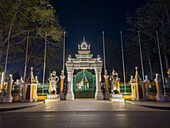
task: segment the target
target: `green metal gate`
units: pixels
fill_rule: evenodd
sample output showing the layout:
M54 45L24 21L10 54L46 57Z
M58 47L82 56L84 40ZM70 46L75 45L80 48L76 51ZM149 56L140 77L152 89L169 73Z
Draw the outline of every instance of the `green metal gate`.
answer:
M84 69L85 70L83 70L79 72L75 75L73 76L74 88L73 87L74 93L74 97L77 98L95 98L95 92L96 88L95 83L95 75L94 75L90 72Z

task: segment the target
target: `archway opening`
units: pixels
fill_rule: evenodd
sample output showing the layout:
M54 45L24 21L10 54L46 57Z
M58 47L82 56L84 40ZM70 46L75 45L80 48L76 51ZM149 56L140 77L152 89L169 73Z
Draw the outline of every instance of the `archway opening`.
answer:
M74 70L73 81L73 86L74 98L95 98L96 84L96 80L95 71L92 69L76 69Z

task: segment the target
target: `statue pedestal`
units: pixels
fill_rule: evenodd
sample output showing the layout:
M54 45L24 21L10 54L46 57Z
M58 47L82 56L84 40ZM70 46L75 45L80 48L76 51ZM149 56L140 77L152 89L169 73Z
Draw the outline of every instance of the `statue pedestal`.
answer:
M57 94L48 94L47 96L47 100L46 98L44 102L46 103L51 102L56 102L60 101L60 96Z
M74 96L73 92L67 92L66 96L66 100L74 100Z
M63 92L61 92L60 95L60 100L64 100L65 98L65 96Z
M104 98L102 91L100 90L101 91L96 91L95 96L95 100L103 100Z
M156 94L156 98L155 96L156 100L157 101L165 101L165 99L164 94L163 96L160 92L160 94Z
M105 100L109 100L110 94L109 92L105 92L105 98L104 96Z
M3 102L12 102L13 98L11 94L10 95L8 94L7 93L3 99Z
M109 100L113 102L124 102L124 99L122 98L122 94L111 94Z

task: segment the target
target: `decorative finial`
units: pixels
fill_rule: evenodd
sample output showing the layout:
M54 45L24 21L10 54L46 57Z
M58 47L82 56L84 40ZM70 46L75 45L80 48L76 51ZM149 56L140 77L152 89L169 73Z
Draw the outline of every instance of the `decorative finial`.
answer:
M148 76L145 76L144 84L145 83L149 83L151 81L148 80Z
M154 83L158 82L158 75L157 73L155 78L154 80L156 82Z
M136 73L135 74L137 80L138 74L138 67L135 67Z
M85 42L85 36L83 36L83 42Z
M138 70L138 67L135 67L136 71Z
M131 76L130 79L130 83L133 83L134 81L133 76Z
M105 75L107 75L107 70L105 70Z

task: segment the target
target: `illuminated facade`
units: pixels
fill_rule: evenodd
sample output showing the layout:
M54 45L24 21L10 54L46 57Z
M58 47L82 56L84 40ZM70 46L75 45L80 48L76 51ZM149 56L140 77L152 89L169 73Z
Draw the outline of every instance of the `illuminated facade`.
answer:
M98 100L103 100L103 94L101 90L101 77L102 67L103 63L99 55L98 54L97 58L93 58L93 54L91 54L90 47L91 46L87 44L85 40L83 40L83 42L79 45L78 46L78 54L75 54L75 58L73 58L69 55L68 59L66 63L67 77L67 89L66 100L74 100L73 85L73 74L75 69L94 69L96 78L96 84L95 99Z

